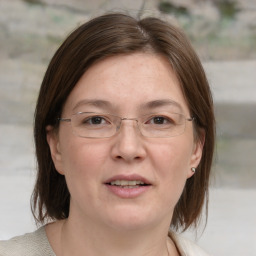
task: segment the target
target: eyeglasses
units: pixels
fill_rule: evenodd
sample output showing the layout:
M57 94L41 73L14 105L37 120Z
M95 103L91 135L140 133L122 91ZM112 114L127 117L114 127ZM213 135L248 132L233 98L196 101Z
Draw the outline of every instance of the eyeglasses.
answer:
M79 112L72 115L71 118L58 118L59 121L67 122L71 122L72 129L74 134L80 137L89 138L106 138L114 136L120 129L123 121L136 121L138 129L142 135L146 137L159 138L172 137L180 135L185 132L186 125L186 121L193 121L194 117L190 118L186 118L183 114L165 112L167 113L157 113L145 115L137 118L124 118L117 116L109 114L89 112Z

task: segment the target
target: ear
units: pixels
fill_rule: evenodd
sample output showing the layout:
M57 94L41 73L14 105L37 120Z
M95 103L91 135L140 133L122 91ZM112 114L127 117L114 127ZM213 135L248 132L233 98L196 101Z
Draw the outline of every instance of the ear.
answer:
M60 149L59 140L58 135L56 131L53 127L49 125L49 126L46 127L47 139L48 144L50 149L52 159L54 163L56 169L60 174L64 175L63 169L62 166L62 157Z
M188 177L186 178L190 178L195 173L192 170L192 168L197 168L201 160L205 139L205 132L203 131L201 131L200 138L197 138L194 143L193 151L191 156L190 165L190 169L188 171Z

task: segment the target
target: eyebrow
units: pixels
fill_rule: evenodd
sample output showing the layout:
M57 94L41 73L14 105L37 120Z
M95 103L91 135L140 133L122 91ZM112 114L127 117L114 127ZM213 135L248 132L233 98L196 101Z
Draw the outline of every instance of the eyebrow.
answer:
M95 106L101 108L111 108L112 106L112 104L108 101L104 100L92 99L85 99L80 101L74 106L73 110L74 110L81 106L86 105L90 105Z
M160 100L155 100L144 103L140 106L140 108L149 109L153 109L161 107L169 106L173 106L177 108L181 111L183 111L183 109L181 105L177 102L173 100L167 99L158 99ZM110 109L114 107L113 106L109 101L98 99L85 99L80 101L74 106L73 110L74 110L81 106L86 105L91 105L100 108L106 108Z
M146 103L141 106L147 109L152 109L160 107L171 106L173 106L177 108L181 111L183 111L183 109L181 105L177 102L169 99L160 99L158 100L154 100Z

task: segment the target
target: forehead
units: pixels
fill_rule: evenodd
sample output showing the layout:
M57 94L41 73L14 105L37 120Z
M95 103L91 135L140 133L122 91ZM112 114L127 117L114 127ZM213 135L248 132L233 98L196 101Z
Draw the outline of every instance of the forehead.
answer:
M172 106L178 108L183 112L188 112L187 105L183 96L178 79L167 59L163 56L150 53L133 53L135 54L113 56L96 63L88 69L80 79L70 94L64 107L64 111L70 113L76 110L81 111L80 108L88 105L104 109L112 108L116 111L123 112L134 112L142 108L150 107L151 109L163 106Z

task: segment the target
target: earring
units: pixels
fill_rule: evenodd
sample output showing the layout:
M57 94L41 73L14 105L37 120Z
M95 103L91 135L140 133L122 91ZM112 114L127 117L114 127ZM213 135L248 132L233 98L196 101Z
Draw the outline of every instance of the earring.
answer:
M191 170L194 174L196 172L196 168L194 167L192 167Z

